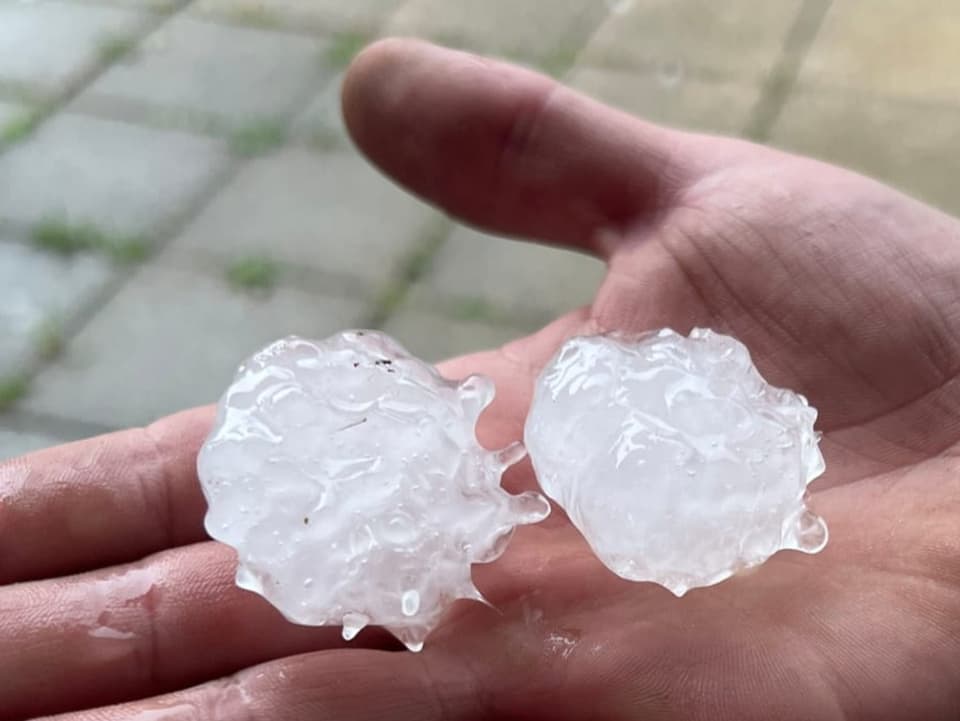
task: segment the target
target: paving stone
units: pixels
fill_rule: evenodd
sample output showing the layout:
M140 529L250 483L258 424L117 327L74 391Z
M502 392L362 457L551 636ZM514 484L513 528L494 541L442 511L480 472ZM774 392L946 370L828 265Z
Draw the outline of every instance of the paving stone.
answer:
M960 106L960 4L952 0L847 0L831 4L818 34L806 57L800 75L800 84L808 86L828 85L899 97L940 101Z
M861 96L844 90L824 90L805 89L795 91L784 108L771 136L771 142L785 148L847 166L896 186L954 213L960 213L960 196L956 193L957 179L960 175L960 107L955 108Z
M621 9L609 15L579 56L578 61L591 65L633 68L658 68L666 77L673 77L682 69L688 75L702 75L718 78L734 78L756 82L767 76L779 58L787 36L804 0L727 0L721 3L714 0L623 0L615 5Z
M326 40L259 29L216 24L178 15L143 41L140 51L128 62L117 64L103 75L76 101L79 108L113 102L123 106L141 105L144 113L163 118L170 116L212 121L233 127L242 127L288 116L305 100L311 88L335 71L324 61L330 44Z
M111 5L121 7L137 7L147 9L159 13L164 13L172 11L185 3L191 2L191 0L72 0L70 1L94 5Z
M739 81L709 80L683 76L667 79L659 75L635 71L620 71L580 66L570 76L568 84L599 100L654 122L694 130L736 135L742 133L761 94L760 85Z
M375 283L384 281L438 218L436 211L394 186L354 152L342 151L319 154L289 147L249 163L170 247L171 255L199 251L231 259L241 256L259 255Z
M58 342L61 329L68 324L75 313L86 305L114 275L114 269L102 258L81 254L66 258L36 250L22 243L0 241L0 357L0 378L9 377L23 371L36 355L46 350L43 346Z
M384 330L398 339L408 350L422 358L434 363L457 356L477 351L495 348L526 334L525 330L486 322L453 319L425 311L407 307L402 309L384 325Z
M295 120L292 127L292 133L295 138L309 143L319 148L350 147L352 143L346 129L341 110L341 101L340 97L343 77L341 73L332 83L325 86L316 96L307 107Z
M244 22L325 30L346 30L368 33L374 33L388 14L400 6L405 0L199 0L190 7L192 12L205 15L230 17Z
M112 38L133 36L149 16L132 8L87 5L46 0L42 2L0 2L0 83L12 84L44 96L60 93L96 63L104 42Z
M385 33L393 35L410 35L430 38L451 46L467 48L483 52L537 60L546 64L566 65L572 61L590 34L607 14L607 6L600 0L486 0L482 2L451 2L447 0L408 0L386 24Z
M22 431L0 427L0 461L16 457L34 451L60 444L69 440L46 434Z
M491 306L514 316L517 323L542 324L565 312L575 309L591 301L604 275L604 263L579 253L486 235L460 225L451 235L435 257L429 274L414 291L414 302L431 304L433 296L449 299L483 300ZM441 304L449 307L457 303L448 301Z
M21 407L30 411L115 427L146 423L159 416L184 408L215 401L227 386L238 363L269 341L293 333L318 338L356 324L364 310L358 302L281 288L267 299L232 292L223 280L194 273L147 266L74 338L64 358L37 375Z
M208 186L212 179L226 164L228 157L224 142L183 133L142 127L124 123L69 114L61 114L42 126L37 133L0 156L0 219L30 224L55 217L77 222L92 222L106 232L141 234L153 232L158 225L184 210L187 204Z

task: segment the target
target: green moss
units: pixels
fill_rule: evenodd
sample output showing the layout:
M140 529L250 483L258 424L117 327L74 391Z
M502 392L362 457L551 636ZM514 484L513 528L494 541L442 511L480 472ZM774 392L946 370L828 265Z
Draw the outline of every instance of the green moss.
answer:
M230 135L230 146L234 153L245 156L250 156L262 154L283 145L287 137L287 131L284 124L275 120L261 120L236 129Z
M357 54L370 42L371 38L365 35L353 33L340 33L335 35L326 54L326 61L335 68L346 68Z
M63 219L51 218L42 221L34 227L31 237L35 246L43 250L63 255L71 255L81 252L97 252L102 253L121 263L135 262L144 259L148 253L149 245L143 237L131 235L119 235L106 233L91 223L71 223Z
M261 5L251 4L241 4L232 8L228 12L228 17L235 22L246 25L264 28L276 28L283 25L282 18L275 12Z
M404 263L402 276L404 281L411 284L415 282L428 273L432 266L435 255L443 239L428 238L423 242L415 247Z
M63 325L60 319L55 317L51 317L44 320L34 331L34 346L38 355L44 360L52 360L61 354L65 343Z
M405 285L393 283L387 286L378 296L376 302L376 315L379 320L375 323L366 325L379 326L385 319L389 317L399 308L406 296L408 289Z
M43 113L37 110L31 110L23 113L6 124L0 131L0 143L5 144L19 142L31 134L35 129L42 119Z
M150 8L155 12L162 14L170 14L179 8L182 4L182 0L152 0L149 4Z
M460 298L453 301L449 306L449 312L450 316L459 320L472 321L490 321L495 322L503 320L503 313L496 308L483 298L475 297L471 298Z
M555 78L561 78L574 66L579 50L576 48L558 48L539 61L538 65L541 70Z
M445 220L436 224L419 242L405 260L398 273L379 293L373 305L373 309L365 324L370 327L381 327L405 299L411 287L429 272L436 254L445 241L450 231L450 224Z
M105 65L109 65L119 61L131 53L136 44L136 39L130 36L111 34L103 36L98 42L97 47L97 55L101 63Z
M29 391L29 378L24 374L19 374L0 378L0 411L8 409L23 397Z
M33 243L39 248L51 252L63 255L71 255L81 251L94 249L102 242L103 234L94 226L90 224L72 224L62 219L47 219L42 221L33 229L32 236Z
M254 256L237 260L228 267L226 275L229 284L235 288L248 291L270 291L275 287L280 273L278 265L270 259L262 256Z
M145 259L149 253L149 243L143 238L139 236L109 236L100 250L108 255L117 262L127 264L139 262Z

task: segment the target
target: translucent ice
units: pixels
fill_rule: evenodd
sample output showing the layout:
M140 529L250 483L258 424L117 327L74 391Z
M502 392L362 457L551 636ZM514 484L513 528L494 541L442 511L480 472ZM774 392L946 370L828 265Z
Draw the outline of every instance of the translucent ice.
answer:
M198 458L198 472L209 506L205 524L210 535L238 550L237 584L264 596L291 621L309 625L340 624L348 641L367 624L383 625L414 651L456 598L482 599L471 581L470 564L492 561L502 553L515 525L540 521L549 513L549 502L536 492L510 496L499 485L502 472L525 455L519 444L495 453L480 447L475 436L476 419L495 394L491 380L474 375L458 383L443 379L431 366L415 358L387 335L369 331L347 331L318 342L292 337L272 343L244 363L221 400L215 424Z
M814 426L817 414L802 395L770 386L757 372L745 347L733 338L698 328L687 338L668 329L633 338L602 336L573 338L564 345L539 377L525 430L525 440L541 486L564 509L602 561L617 574L630 580L658 582L680 596L691 588L715 584L741 569L762 563L781 548L815 553L823 548L828 537L824 521L804 508L806 486L825 469Z

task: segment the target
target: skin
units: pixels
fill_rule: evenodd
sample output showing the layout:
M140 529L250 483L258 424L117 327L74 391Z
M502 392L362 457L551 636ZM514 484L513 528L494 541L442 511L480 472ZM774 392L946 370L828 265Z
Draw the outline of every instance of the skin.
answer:
M575 333L708 326L742 338L768 381L804 392L819 410L828 473L815 484L810 505L830 523L831 542L819 556L784 551L760 568L678 599L656 585L621 581L601 565L559 511L542 525L521 528L500 561L473 569L477 585L499 610L463 601L416 656L369 628L346 650L336 628L306 629L287 624L262 599L234 588L232 552L206 539L194 458L212 419L210 408L187 411L149 426L52 449L0 465L0 720L63 712L64 721L183 719L410 721L689 719L935 720L960 716L960 223L874 181L840 169L739 141L665 130L598 104L537 75L511 66L410 41L383 41L358 56L344 84L344 112L353 138L374 163L413 191L465 221L497 232L581 250L605 258L609 270L592 304L559 319L533 336L441 366L451 378L475 372L494 377L499 393L478 429L483 443L497 447L519 438L535 375L565 337ZM526 462L512 470L504 484L512 491L535 487ZM89 635L98 625L117 630L112 639Z

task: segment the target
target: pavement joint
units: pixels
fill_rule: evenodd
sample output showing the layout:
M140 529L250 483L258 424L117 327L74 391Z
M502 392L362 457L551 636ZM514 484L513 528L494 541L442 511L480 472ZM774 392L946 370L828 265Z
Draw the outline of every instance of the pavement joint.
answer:
M97 61L72 81L64 91L54 97L46 98L28 94L23 98L29 101L32 97L36 104L34 109L35 114L31 121L30 132L17 139L18 142L35 132L50 118L58 113L68 105L93 82L113 66L117 58L98 57ZM174 16L188 7L193 0L171 0L170 10L148 12L145 21L134 31L125 35L129 41L135 44L140 42ZM0 140L0 157L10 148L14 147L17 143L4 143ZM23 84L17 83L12 85L15 89ZM10 84L2 83L0 89L7 84L9 91Z
M767 141L796 83L805 58L822 25L832 0L805 0L798 13L787 37L778 61L764 83L759 99L743 132L744 137L759 142Z

